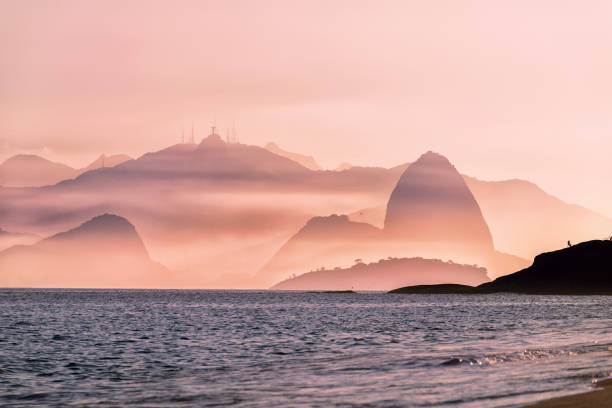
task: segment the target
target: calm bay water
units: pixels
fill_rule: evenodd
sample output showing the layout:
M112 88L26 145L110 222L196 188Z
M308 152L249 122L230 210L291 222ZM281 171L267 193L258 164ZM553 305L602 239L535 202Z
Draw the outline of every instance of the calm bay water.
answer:
M153 406L168 407L241 405L246 406L435 407L512 407L554 396L588 390L591 380L609 375L612 370L612 297L525 296L513 295L391 295L380 293L343 294L229 291L26 290L0 290L0 406Z

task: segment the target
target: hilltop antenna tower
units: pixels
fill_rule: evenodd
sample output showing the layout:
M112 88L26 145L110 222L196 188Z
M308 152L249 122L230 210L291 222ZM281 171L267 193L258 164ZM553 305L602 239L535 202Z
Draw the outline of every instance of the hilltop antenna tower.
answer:
M194 134L194 126L192 122L191 135L191 140L190 140L192 144L195 143Z
M233 122L232 127L232 139L234 143L239 144L239 141L237 135L235 124L235 122Z

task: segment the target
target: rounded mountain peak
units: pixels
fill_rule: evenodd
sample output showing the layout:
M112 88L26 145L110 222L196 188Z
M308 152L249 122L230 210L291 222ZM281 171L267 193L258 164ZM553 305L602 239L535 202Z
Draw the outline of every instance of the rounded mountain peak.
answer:
M67 239L92 237L103 236L107 237L112 236L116 238L120 237L135 238L140 239L134 227L126 218L113 214L105 213L105 214L97 216L68 231L60 233L48 238L48 240Z
M212 133L202 140L198 148L199 149L214 149L225 148L226 144L223 140L218 134L214 133Z
M427 151L427 152L421 155L413 164L418 164L423 165L445 167L449 167L455 169L452 163L443 155L436 152L431 151Z
M96 237L102 236L107 237L135 239L140 240L135 228L126 218L113 214L105 213L105 214L97 216L68 231L60 233L48 238L48 240L67 239L79 238Z
M148 257L148 253L141 239L134 226L126 218L112 214L106 213L102 215L97 216L70 230L55 235L44 240L47 244L62 244L70 243L74 245L83 246L90 248L96 247L101 251L108 250L116 253L125 252L129 252Z
M441 154L429 151L408 167L401 176L388 202L384 226L385 232L397 238L415 241L440 241L453 242L493 249L493 239L478 204L463 178L449 160Z
M357 239L362 236L370 239L372 235L381 231L379 229L369 224L351 221L347 215L343 214L332 214L328 216L319 216L311 218L301 230L292 239L296 237L316 237L319 239L327 240L336 237L350 237L350 239Z
M37 155L31 154L18 154L8 158L5 162L7 163L25 161L31 161L42 162L47 161L47 160Z
M46 166L61 167L70 168L69 166L51 161L43 157L33 154L18 154L9 158L2 163L3 166Z
M93 230L102 232L105 231L111 232L130 231L130 232L135 231L134 226L125 218L114 214L106 213L105 214L97 216L87 221L76 228L83 230Z

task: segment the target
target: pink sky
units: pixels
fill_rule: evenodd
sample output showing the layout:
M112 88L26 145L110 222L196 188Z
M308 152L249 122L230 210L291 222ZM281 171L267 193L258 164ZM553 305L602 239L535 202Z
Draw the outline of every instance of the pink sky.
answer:
M24 150L38 153L79 167L103 153L126 153L134 156L178 142L183 124L188 129L193 121L200 139L214 118L223 131L235 121L242 142L261 145L273 140L285 149L313 155L323 166L334 167L344 160L356 164L390 166L414 160L430 148L448 156L460 171L485 179L525 178L567 201L579 203L612 216L612 189L608 180L612 171L612 5L607 1L422 1L418 2L290 1L51 1L3 0L0 6L0 160Z

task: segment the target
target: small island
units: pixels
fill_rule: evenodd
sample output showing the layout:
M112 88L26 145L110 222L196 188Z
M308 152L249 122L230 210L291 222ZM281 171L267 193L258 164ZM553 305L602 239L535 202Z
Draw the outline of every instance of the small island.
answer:
M387 293L420 294L470 294L475 293L475 287L467 285L455 284L435 284L433 285L424 285L408 286L397 289L392 290Z
M355 260L355 264L349 267L322 268L289 278L275 285L270 289L277 290L330 291L337 292L349 289L357 291L385 291L403 284L411 283L421 285L426 285L445 281L459 285L477 285L489 280L486 269L475 265L460 264L449 261L443 261L439 259L428 259L419 257L407 258L396 258L391 257L366 264L360 259Z

